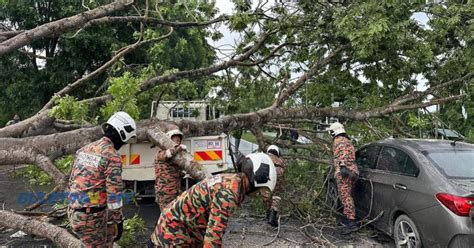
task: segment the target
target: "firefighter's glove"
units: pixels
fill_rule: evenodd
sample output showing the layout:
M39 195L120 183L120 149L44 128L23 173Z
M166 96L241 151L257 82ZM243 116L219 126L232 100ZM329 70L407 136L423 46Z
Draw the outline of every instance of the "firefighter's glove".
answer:
M173 157L173 151L171 151L175 149L167 149L165 152L165 154L166 158L170 158Z
M340 168L340 172L342 177L344 178L348 178L355 181L356 180L358 179L358 175L354 173L350 170L349 170L347 166L343 165L341 165Z
M187 149L186 145L182 144L180 144L177 148L180 150L186 151Z
M115 224L115 231L114 242L117 242L121 238L123 231L123 221L118 222L120 223Z

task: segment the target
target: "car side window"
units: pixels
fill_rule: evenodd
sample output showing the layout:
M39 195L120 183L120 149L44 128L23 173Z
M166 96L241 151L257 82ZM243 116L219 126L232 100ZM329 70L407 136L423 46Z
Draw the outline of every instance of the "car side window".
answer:
M410 175L414 176L417 174L418 170L413 160L404 152L398 149L390 147L383 147L378 160L377 164L376 169L381 170L388 171L393 173Z
M393 148L389 147L383 147L377 163L377 169L380 170L388 171L396 173L400 173L400 166L399 164L401 160L407 159L402 155L404 154L397 153L397 150Z
M407 159L405 165L402 170L402 173L408 175L415 176L417 175L419 170L414 161L408 156L407 155Z
M372 145L361 149L356 152L356 163L358 166L359 170L366 169L375 169L375 166L378 153L380 149L380 147L378 146Z

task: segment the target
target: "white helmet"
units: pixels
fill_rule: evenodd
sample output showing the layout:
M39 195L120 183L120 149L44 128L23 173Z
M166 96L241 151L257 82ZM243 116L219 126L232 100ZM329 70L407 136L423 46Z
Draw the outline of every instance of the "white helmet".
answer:
M332 124L331 124L329 128L326 129L326 131L328 131L333 138L338 135L346 132L343 125L341 123L337 122L336 122Z
M184 138L184 134L178 129L173 129L175 130L171 130L166 133L168 137L168 138L172 139L171 138L176 135L180 136L181 140L185 139Z
M136 139L137 135L136 134L136 128L137 130L136 124L134 120L128 113L121 111L117 112L110 117L106 123L102 124L102 128L104 132L105 131L105 127L108 125L112 126L118 133L121 139L124 143L130 142L135 139Z
M253 153L246 156L247 158L251 160L253 167L253 172L254 182L249 182L254 184L255 187L267 187L270 191L274 190L277 180L277 176L275 167L271 159L267 154L263 153Z
M270 145L267 149L267 153L269 153L271 149L272 150L273 150L277 152L277 156L280 156L280 151L278 146L274 145Z

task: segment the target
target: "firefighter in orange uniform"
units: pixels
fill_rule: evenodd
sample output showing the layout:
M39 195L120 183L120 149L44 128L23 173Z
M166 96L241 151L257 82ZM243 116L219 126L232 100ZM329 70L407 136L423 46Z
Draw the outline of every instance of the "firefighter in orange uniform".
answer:
M355 150L347 135L343 125L337 122L331 125L327 130L333 139L333 145L334 169L336 181L338 189L339 197L343 206L343 212L346 218L343 222L344 225L341 234L346 235L356 231L359 229L355 220L355 213L354 202L351 195L353 186L358 177L359 173L355 160Z
M277 181L277 177L274 165L269 156L264 153L255 153L244 157L242 156L237 160L238 174L219 174L205 179L201 181L182 194L166 208L162 212L150 240L147 245L149 247L222 247L222 240L227 224L228 220L232 213L243 201L246 194L256 193L267 190L272 192Z
M181 143L184 136L182 132L178 129L174 129L167 132L169 138L176 143L175 147L170 149L158 151L155 157L155 174L156 178L155 183L155 191L156 201L159 205L161 211L162 210L181 193L180 187L183 174L180 168L175 164L171 163L171 159L182 150L186 150L186 146Z
M108 121L102 125L104 136L100 139L83 147L77 151L71 173L69 181L70 192L68 196L68 217L73 231L83 243L87 247L112 247L114 241L119 240L123 229L122 214L122 191L123 187L121 174L122 170L121 157L118 151L122 145L136 138L136 125L134 120L125 112L116 112Z

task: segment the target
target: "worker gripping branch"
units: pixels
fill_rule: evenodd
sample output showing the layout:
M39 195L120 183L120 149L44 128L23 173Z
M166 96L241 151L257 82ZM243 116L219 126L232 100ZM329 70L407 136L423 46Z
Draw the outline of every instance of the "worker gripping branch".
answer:
M344 225L341 234L346 235L358 230L357 224L355 221L355 213L354 202L351 194L353 185L357 179L359 172L355 160L355 150L347 135L343 125L337 122L331 125L327 130L333 139L334 170L339 196L344 208L343 212L346 218L343 222Z
M121 155L118 152L121 146L136 139L136 125L134 120L125 112L116 112L108 121L101 126L104 134L102 138L79 149L76 154L69 181L70 193L68 197L68 217L73 231L79 238L86 247L113 247L113 242L120 239L123 228L122 215L122 194L123 186L121 173L122 173Z
M160 216L154 231L151 236L151 240L147 243L148 247L222 247L222 239L229 218L234 211L242 202L246 194L254 194L264 190L272 191L275 187L277 180L277 175L273 163L268 155L264 153L255 153L245 157L240 155L237 161L238 174L220 174L204 179L179 196L164 209Z
M175 164L171 163L171 159L177 154L181 151L186 150L186 146L181 143L184 137L183 133L179 129L175 129L167 132L167 136L176 144L173 148L165 150L158 151L155 157L155 174L156 178L155 185L155 191L156 201L159 205L161 211L172 201L180 194L181 179L183 175L179 166Z
M281 156L279 147L275 145L270 145L267 149L267 153L275 166L277 175L277 182L274 190L272 194L268 191L262 192L262 197L265 207L267 211L267 216L266 214L268 224L274 227L278 227L278 221L279 205L281 198L280 196L283 191L284 176L285 166L284 160L279 156Z

